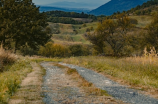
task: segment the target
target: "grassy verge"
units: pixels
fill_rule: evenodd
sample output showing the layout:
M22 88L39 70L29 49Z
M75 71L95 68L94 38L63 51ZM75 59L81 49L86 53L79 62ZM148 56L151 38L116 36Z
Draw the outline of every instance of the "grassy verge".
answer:
M45 104L43 103L42 92L42 87L43 77L45 74L45 70L40 66L36 63L34 62L32 62L31 65L33 69L33 71L31 73L27 74L27 77L24 77L26 78L22 81L21 86L14 95L15 96L12 96L9 102L9 104L20 103L21 104Z
M38 58L34 57L31 57L30 59L35 62L39 63L40 62L46 61L47 62L60 62L64 59L58 58L40 58L36 57Z
M22 80L27 74L28 73L32 71L31 64L30 66L30 61L29 61L25 59L21 59L17 61L12 65L5 66L7 69L7 71L5 71L2 73L0 73L0 103L5 104L5 103L7 104L8 101L10 97L11 96L15 93L20 86L19 86Z
M152 58L138 57L120 58L102 57L94 57L91 56L87 57L73 57L68 59L64 59L64 62L67 63L79 65L88 68L92 69L105 75L110 75L109 77L113 76L112 77L113 79L121 83L124 83L132 86L133 87L137 87L142 90L145 90L154 89L153 93L158 93L158 64L157 65L158 59L156 58ZM155 92L156 90L157 92Z
M109 95L108 94L105 90L100 90L102 89L97 88L91 83L90 83L87 81L81 76L80 76L76 70L77 69L73 69L59 64L54 64L54 65L59 67L62 68L66 68L66 74L70 75L72 78L73 79L78 82L78 86L84 89L84 90L87 95L88 96L92 95L93 97L93 95L98 96L111 96Z

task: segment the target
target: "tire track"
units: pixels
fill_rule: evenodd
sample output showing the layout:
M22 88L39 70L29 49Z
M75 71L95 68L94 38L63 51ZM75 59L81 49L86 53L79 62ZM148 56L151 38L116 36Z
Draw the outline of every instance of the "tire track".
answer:
M92 83L97 87L103 90L105 90L111 95L115 98L123 101L127 103L136 104L158 104L158 99L153 98L149 96L138 93L138 91L130 88L128 86L124 86L117 83L104 76L93 71L82 67L80 67L73 65L61 63L60 64L71 68L75 68L81 76L87 80L87 81Z

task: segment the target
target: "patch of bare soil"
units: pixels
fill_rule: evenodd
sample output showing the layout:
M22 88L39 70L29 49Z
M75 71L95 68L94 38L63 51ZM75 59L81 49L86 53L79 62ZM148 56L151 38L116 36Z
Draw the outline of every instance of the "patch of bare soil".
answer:
M33 70L32 72L28 74L26 78L22 81L21 86L20 90L19 88L17 92L14 96L11 96L13 97L9 100L9 104L44 104L42 100L41 93L42 91L41 86L42 84L43 72L39 65L36 63L31 63Z

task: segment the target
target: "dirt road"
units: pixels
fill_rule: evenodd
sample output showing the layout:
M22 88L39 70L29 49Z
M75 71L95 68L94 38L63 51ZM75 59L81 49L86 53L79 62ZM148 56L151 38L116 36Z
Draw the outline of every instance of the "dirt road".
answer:
M44 102L47 104L123 104L123 102L121 101L115 100L114 98L107 96L103 96L91 95L87 94L83 88L78 86L78 84L76 80L72 79L73 78L69 75L68 75L65 73L66 69L64 68L60 68L56 66L53 66L53 63L49 62L45 62L41 64L46 70L46 75L44 78L43 88L44 94Z

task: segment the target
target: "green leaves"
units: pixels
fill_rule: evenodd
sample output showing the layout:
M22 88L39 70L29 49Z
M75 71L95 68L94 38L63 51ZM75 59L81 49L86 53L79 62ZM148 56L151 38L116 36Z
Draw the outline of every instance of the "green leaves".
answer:
M15 48L15 51L21 47L29 46L30 47L34 49L40 48L39 47L39 45L43 45L49 40L51 36L46 33L45 28L47 25L46 19L46 15L44 13L40 13L39 11L39 7L36 7L32 2L32 0L1 0L0 3L0 42L3 42L4 46L8 48L7 41L9 41L9 45L14 44L15 44L15 46L11 48Z
M128 45L129 44L127 44L129 40L128 41L129 36L127 34L132 27L133 29L133 26L129 18L123 13L124 14L119 14L115 20L110 19L106 19L99 23L98 22L98 26L94 33L90 33L85 35L86 38L94 45L94 49L98 51L98 54L104 54L108 52L110 50L112 54L112 55L117 56L121 55L121 52L124 47Z
M146 40L149 45L156 48L157 51L158 49L158 20L157 16L158 18L158 13L155 13L153 17L153 21L152 22L147 28L148 29L148 33L146 37ZM148 48L149 48L149 47L148 46Z

